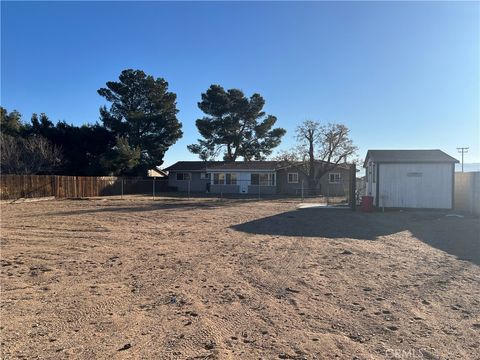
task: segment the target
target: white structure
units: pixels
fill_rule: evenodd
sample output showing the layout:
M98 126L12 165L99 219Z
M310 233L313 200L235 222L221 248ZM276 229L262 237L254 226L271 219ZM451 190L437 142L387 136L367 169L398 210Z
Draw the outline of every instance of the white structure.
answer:
M459 161L439 150L368 150L364 165L366 172L366 195L374 197L374 205L378 207L399 208L452 209L454 204L454 164Z
M480 172L466 172L465 173L459 172L455 173L455 209L468 212L473 214L480 215Z

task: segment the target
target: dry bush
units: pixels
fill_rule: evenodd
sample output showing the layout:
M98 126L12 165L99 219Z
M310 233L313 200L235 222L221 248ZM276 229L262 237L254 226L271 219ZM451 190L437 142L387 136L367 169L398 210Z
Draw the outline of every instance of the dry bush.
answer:
M60 148L51 144L46 138L39 136L31 136L27 138L15 137L8 135L2 134L0 141L0 161L2 173L23 174L27 174L50 173L62 163L62 156Z

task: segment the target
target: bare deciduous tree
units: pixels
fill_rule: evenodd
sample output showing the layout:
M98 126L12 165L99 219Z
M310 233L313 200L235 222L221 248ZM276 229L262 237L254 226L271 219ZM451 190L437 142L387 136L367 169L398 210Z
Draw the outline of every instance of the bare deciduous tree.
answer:
M349 130L344 124L333 124L321 125L318 121L307 120L297 127L296 132L297 146L292 149L279 154L276 159L285 162L286 166L294 166L308 178L309 188L316 188L321 177L328 172L336 168L339 164L348 162L346 161L355 155L357 148L353 143L349 136Z
M21 157L21 153L18 139L8 135L2 134L0 140L0 155L1 173L17 173L17 170L21 168L21 164L22 162Z
M2 134L0 141L0 151L1 173L26 174L32 174L52 172L62 161L61 149L53 145L46 139L40 136L31 136L27 138L14 137L8 135Z

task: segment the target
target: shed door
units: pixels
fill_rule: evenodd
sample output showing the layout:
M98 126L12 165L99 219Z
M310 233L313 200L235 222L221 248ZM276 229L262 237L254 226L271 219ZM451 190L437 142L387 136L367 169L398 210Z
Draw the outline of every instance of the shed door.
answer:
M429 208L450 209L452 205L453 168L451 164L380 164L379 169L379 206L406 208Z

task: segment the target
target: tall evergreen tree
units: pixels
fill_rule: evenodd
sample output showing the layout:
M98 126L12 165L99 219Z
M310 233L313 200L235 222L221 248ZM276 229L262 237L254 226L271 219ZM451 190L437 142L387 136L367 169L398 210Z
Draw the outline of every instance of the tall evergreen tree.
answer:
M199 139L197 144L188 145L188 149L193 153L198 154L201 159L206 160L217 157L219 153L223 151L223 159L229 161L234 161L241 157L247 161L264 159L271 154L273 149L279 145L282 137L287 131L282 128L273 128L277 118L272 115L266 115L263 109L265 101L261 95L253 94L249 99L239 89L230 89L226 91L220 85L212 85L202 96L202 101L198 103L198 107L208 116L195 120L198 130L203 139Z
M177 120L176 94L168 91L168 82L161 78L155 78L139 70L127 69L120 74L118 82L111 81L106 83L106 87L98 90L99 94L111 103L110 109L105 107L100 108L101 119L105 127L111 131L115 136L126 140L132 149L140 149L140 155L139 164L142 170L148 167L162 165L165 152L183 135L181 130L182 124ZM133 150L132 155L136 153Z
M114 147L101 156L101 162L104 168L110 173L114 175L131 175L132 172L139 163L140 159L140 147L133 148L130 146L127 139L121 137L117 137L116 142Z
M100 161L103 154L110 150L115 143L115 137L112 133L104 127L98 124L77 126L61 121L55 124L50 120L46 114L42 113L39 115L33 114L31 120L31 124L26 132L29 135L39 135L44 137L62 149L63 157L63 162L61 167L56 172L68 175L104 175L110 173L103 165Z
M8 112L6 108L0 107L0 130L2 134L14 136L21 134L25 127L25 124L23 124L21 118L21 114L17 111Z
M103 166L102 155L111 150L115 145L115 136L103 126L98 124L86 124L77 126L61 121L54 124L45 113L32 114L30 122L23 122L20 113L16 111L9 112L4 108L0 106L0 126L4 152L3 163L5 163L7 151L11 154L10 159L18 158L17 164L22 159L21 166L17 166L15 171L11 165L8 170L2 163L2 170L11 172L18 171L23 172L54 172L58 174L73 175L105 175L111 173L110 169ZM49 167L43 166L36 166L41 163L37 157L28 154L27 149L32 153L49 150L55 150L46 152L53 154L50 158L55 160Z

